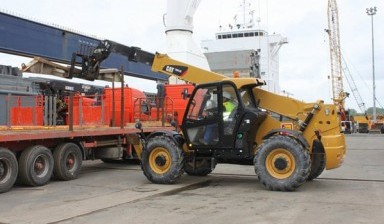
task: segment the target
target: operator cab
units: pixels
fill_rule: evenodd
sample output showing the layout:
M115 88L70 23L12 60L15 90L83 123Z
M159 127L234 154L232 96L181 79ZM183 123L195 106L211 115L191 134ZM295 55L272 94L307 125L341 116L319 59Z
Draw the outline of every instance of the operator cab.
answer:
M253 156L252 150L257 129L260 124L265 118L266 114L258 108L253 96L252 86L238 90L233 82L229 81L198 85L192 93L181 127L188 145L198 156L209 157L215 157L216 159L231 160L249 158Z

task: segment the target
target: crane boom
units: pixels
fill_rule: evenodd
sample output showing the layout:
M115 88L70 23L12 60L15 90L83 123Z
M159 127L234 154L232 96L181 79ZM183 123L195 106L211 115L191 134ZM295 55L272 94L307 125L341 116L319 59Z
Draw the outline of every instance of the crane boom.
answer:
M358 106L361 112L365 114L366 112L366 108L364 103L357 88L356 84L346 63L346 62L341 53L340 42L338 9L337 5L336 0L328 0L328 29L326 30L329 36L331 71L332 88L333 96L333 100L334 104L338 106L341 116L341 120L346 120L345 108L345 99L349 94L344 91L343 86L343 74L346 79Z
M338 9L337 5L336 0L328 0L328 29L326 30L329 36L330 53L331 69L331 73L330 78L332 82L332 91L333 101L336 106L338 106L341 115L341 119L345 121L345 111L344 107L345 99L348 95L344 92L343 83L341 57L340 43L339 26Z

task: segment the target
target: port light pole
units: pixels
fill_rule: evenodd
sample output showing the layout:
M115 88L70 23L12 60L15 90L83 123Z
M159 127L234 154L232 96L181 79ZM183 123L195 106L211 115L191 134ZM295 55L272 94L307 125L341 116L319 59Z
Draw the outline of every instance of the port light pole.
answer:
M373 85L373 122L376 123L377 116L376 113L376 93L375 74L375 70L374 45L374 28L373 17L376 13L377 12L377 8L375 7L370 7L372 8L367 8L366 11L367 15L371 16L371 21L372 39L372 67Z

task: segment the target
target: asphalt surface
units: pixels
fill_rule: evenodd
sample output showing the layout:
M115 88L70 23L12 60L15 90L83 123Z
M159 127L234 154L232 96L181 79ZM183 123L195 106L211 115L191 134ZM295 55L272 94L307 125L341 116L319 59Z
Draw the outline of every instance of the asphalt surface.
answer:
M295 192L272 192L265 189L258 181L252 166L226 165L219 164L213 174L206 177L192 177L184 175L179 183L174 185L161 185L151 184L144 176L138 165L123 163L105 164L100 161L89 161L85 162L78 179L66 182L53 180L47 185L33 188L22 186L16 186L9 192L0 195L0 223L211 223L320 223L383 223L384 215L384 135L354 134L346 136L347 144L347 158L342 167L334 170L326 171L317 179L306 183Z

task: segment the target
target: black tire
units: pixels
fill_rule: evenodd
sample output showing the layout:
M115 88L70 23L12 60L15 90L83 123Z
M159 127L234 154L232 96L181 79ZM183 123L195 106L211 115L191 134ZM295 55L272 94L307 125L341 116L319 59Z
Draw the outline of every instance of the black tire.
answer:
M307 181L310 181L318 177L324 170L326 166L326 158L324 153L320 153L318 154L313 154L311 157L311 170L309 175L307 179Z
M17 160L14 154L9 150L5 148L0 148L0 193L3 193L9 191L13 186L17 179L18 171L18 165Z
M149 141L142 153L142 157L141 166L145 176L152 182L158 184L172 184L176 182L181 176L184 172L184 155L182 149L172 140L168 137L164 136L156 136L148 140Z
M206 176L211 173L216 165L216 163L215 162L214 166L212 170L211 164L211 160L209 159L196 159L195 164L196 162L196 166L194 169L193 164L193 158L189 159L185 162L184 169L187 174L193 176Z
M257 152L254 159L255 171L260 181L267 189L277 191L293 191L302 185L306 180L310 172L310 159L309 154L297 140L287 136L272 136L272 137L264 141Z
M325 150L322 144L319 140L315 140L313 143L312 149L311 160L311 170L309 175L307 181L310 181L318 177L324 170L326 166L326 159Z
M56 147L53 154L54 161L54 165L53 174L57 179L66 181L68 180L72 180L77 178L81 168L82 164L82 154L81 150L77 144L73 143L63 143Z
M45 147L40 145L36 145L28 148L22 152L19 161L19 182L26 185L33 186L40 186L44 185L49 182L53 172L54 161L53 158L52 153L49 149Z

